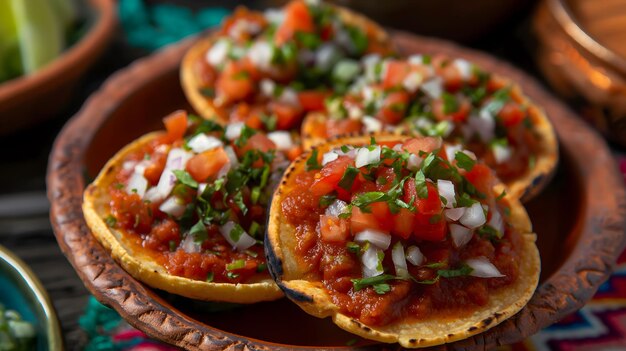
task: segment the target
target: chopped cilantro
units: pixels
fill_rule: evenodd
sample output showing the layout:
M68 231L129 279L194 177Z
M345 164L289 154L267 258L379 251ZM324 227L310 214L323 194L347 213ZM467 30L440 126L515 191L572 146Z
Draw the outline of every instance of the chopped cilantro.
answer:
M318 151L317 149L313 149L311 155L306 162L306 170L308 171L312 170L321 169L322 167L321 165L318 161Z
M338 185L340 187L347 191L351 191L353 183L357 176L360 172L359 169L356 168L352 166L349 166L344 173L339 182Z
M210 87L201 87L199 90L200 94L204 96L205 97L214 98L215 96L215 89Z
M439 270L437 271L437 275L441 277L448 278L458 277L462 276L466 276L470 274L473 270L472 268L464 264L459 269Z
M467 171L471 171L476 163L476 161L474 160L469 156L465 153L461 151L457 151L455 155L455 159L458 167L463 169Z
M243 215L246 215L248 211L248 209L244 202L243 197L243 195L241 191L237 191L232 198L233 200L237 206L241 211Z
M355 291L358 291L369 286L374 286L380 284L384 284L390 280L394 280L399 278L392 275L386 274L376 276L367 278L357 279L351 279Z
M244 124L242 128L240 136L235 140L234 144L238 147L243 147L247 142L249 138L255 134L256 134L256 130Z
M358 207L362 210L366 210L369 205L376 202L384 201L386 194L382 192L378 191L369 192L358 194L354 200L351 201L353 205Z
M385 283L382 283L378 284L372 285L376 293L380 295L383 295L388 292L391 291L391 288L389 284Z
M245 232L241 226L239 224L235 223L233 229L230 231L229 236L234 243L238 242L241 237Z
M261 192L261 188L257 186L252 189L250 197L252 204L256 204L258 202Z
M351 241L346 243L346 247L348 251L354 253L354 254L358 254L360 251L360 245L355 242L354 242Z
M105 219L105 222L108 227L115 227L117 223L117 219L112 215L108 215Z
M366 34L359 28L355 26L349 26L346 28L351 39L353 46L355 55L359 55L363 53L367 50L368 45L368 38Z
M443 103L443 111L446 115L454 113L458 111L459 107L458 101L457 100L455 96L446 92L444 92L441 97L442 97Z
M249 229L249 234L254 237L256 237L257 232L260 230L260 224L255 221L253 221L250 226Z
M176 249L176 242L174 240L170 240L168 243L169 247L169 251L172 252L174 252Z
M309 33L301 31L297 31L295 34L297 42L301 44L305 48L313 50L317 48L321 43L321 39L320 38L317 34L313 33Z
M259 273L264 271L268 268L267 267L266 263L259 263L259 265L257 267L256 271Z
M239 274L234 273L229 271L228 273L227 271L227 277L230 279L235 279L239 277Z
M214 279L214 272L209 272L207 273L206 282L212 282Z
M429 55L425 55L427 54L423 55L422 56L422 60L423 64L427 64L425 65L431 64L432 60L432 57Z
M173 172L179 182L191 188L196 189L198 188L198 182L195 180L193 178L187 171L181 170L173 170Z
M196 224L191 227L188 235L192 235L195 243L200 244L204 242L208 237L208 233L206 227L202 221L203 220L199 220Z
M258 253L254 251L250 250L245 250L244 253L251 257L255 258L258 257Z
M262 123L267 131L272 131L276 130L277 124L277 116L272 114L270 115L261 114L260 117Z
M496 201L499 201L503 199L506 195L506 190L504 190L496 197Z
M230 271L240 269L245 267L245 260L241 259L238 259L226 265L226 270Z
M327 194L329 195L325 195L321 196L319 201L320 207L327 207L331 204L336 200L336 195L332 194Z
M498 240L498 239L502 238L503 235L504 234L489 225L484 225L477 229L476 233L482 238L489 240L493 242Z

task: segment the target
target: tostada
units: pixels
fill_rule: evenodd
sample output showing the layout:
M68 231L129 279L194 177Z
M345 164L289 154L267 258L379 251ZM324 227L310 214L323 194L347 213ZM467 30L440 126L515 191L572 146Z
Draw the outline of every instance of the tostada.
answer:
M254 130L241 123L223 127L213 122L178 111L163 119L167 130L150 133L129 144L109 160L95 180L85 189L83 208L85 219L93 234L123 268L137 279L153 287L195 299L241 303L249 303L278 299L283 295L268 273L263 248L267 206L272 192L289 161L286 155L283 131L266 134Z
M287 170L273 197L265 245L270 272L288 297L308 313L318 317L331 317L339 327L365 338L391 343L397 342L404 347L424 347L463 339L492 327L519 311L533 295L540 275L540 260L529 218L519 200L507 196L490 169L477 160L471 151L443 146L439 137L414 138L395 135L374 135L341 138L318 146L302 155Z
M214 119L222 123L243 121L251 127L269 131L277 129L284 130L299 127L301 120L307 112L323 109L325 98L335 92L343 89L355 79L355 70L361 57L375 53L386 55L393 51L388 35L376 24L364 17L343 8L318 1L293 0L282 8L258 12L239 7L233 15L224 22L220 29L200 40L186 53L181 66L181 81L186 96L196 111L206 118Z
M511 195L526 201L538 194L549 181L555 170L558 160L558 145L554 130L543 110L526 97L518 86L509 80L486 71L466 60L447 57L443 55L414 55L406 59L364 59L359 70L364 73L349 88L347 94L341 94L328 99L325 110L308 114L302 126L302 141L305 148L341 134L387 131L412 131L419 135L430 136L440 136L453 147L469 149L494 170L508 188Z

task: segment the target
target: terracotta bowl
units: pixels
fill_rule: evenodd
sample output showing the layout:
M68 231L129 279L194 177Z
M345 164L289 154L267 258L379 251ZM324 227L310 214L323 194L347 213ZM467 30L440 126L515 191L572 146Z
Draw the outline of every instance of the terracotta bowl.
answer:
M103 52L114 33L116 25L116 2L112 0L90 0L88 10L89 17L87 21L89 28L80 40L68 49L57 59L33 74L16 78L0 84L0 135L5 135L18 129L33 125L56 114L69 102L73 91L83 74Z
M190 350L252 349L304 349L310 347L325 349L384 348L389 346L362 341L346 346L355 337L340 330L329 321L310 317L285 299L241 307L202 303L156 291L135 280L117 265L92 236L84 221L81 211L82 192L86 184L119 148L147 131L160 128L160 117L177 108L189 108L179 86L178 65L190 42L184 42L138 62L112 76L101 90L91 97L80 112L65 126L55 143L48 169L48 195L51 202L51 219L59 245L89 290L101 301L117 310L131 324L151 336ZM430 349L435 350L453 349L482 350L519 341L582 307L609 275L617 257L623 248L626 213L626 193L610 152L602 138L522 72L488 55L462 48L446 42L394 32L394 41L406 52L440 52L473 60L488 69L510 77L519 83L528 95L546 109L556 126L561 142L562 161L553 182L528 206L538 237L538 244L543 261L540 285L529 304L517 315L484 333L469 339Z
M557 92L578 106L584 117L606 136L622 145L626 145L626 39L626 2L619 0L587 1L582 0L545 0L538 8L534 16L533 25L539 44L535 53L537 61L546 78Z

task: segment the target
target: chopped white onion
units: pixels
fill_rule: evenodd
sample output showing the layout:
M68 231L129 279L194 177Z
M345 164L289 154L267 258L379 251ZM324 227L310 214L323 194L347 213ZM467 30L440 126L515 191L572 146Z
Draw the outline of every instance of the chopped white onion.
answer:
M439 195L446 199L445 208L452 208L456 205L455 192L454 184L448 180L437 179L437 186ZM442 204L443 206L443 201Z
M392 149L393 150L397 152L402 152L403 150L403 144L397 143L399 144L395 144Z
M252 35L259 33L262 29L258 23L248 20L244 18L240 18L233 23L229 29L228 34L231 37L236 39L239 38L245 34Z
M286 104L293 106L300 106L299 98L298 97L297 93L294 89L287 87L285 88L284 88L278 100L279 101Z
M337 159L339 156L338 154L332 151L330 151L323 154L322 161L322 166L324 166L329 163Z
M445 150L447 158L449 161L453 161L455 159L456 155L457 152L462 150L462 146L459 144L456 144L452 145L446 145Z
M407 261L411 263L411 264L415 266L419 265L423 262L424 256L420 250L417 246L411 246L407 248L406 257Z
M470 115L468 121L468 125L470 130L478 134L481 139L485 142L489 142L494 138L495 128L495 121L487 109L482 109L478 116Z
M492 150L494 158L497 164L501 164L506 162L509 161L512 155L512 150L510 147L503 145L495 144L492 146Z
M457 68L462 79L462 80L466 81L472 78L472 73L473 68L471 63L466 60L462 59L455 59L452 64Z
M229 145L224 148L224 150L226 153L231 165L231 167L237 167L239 163L237 156L233 148Z
M169 153L164 170L154 191L150 195L149 201L157 202L167 197L173 189L176 182L176 177L173 172L175 170L181 170L185 168L187 161L194 155L181 148L173 148Z
M410 55L407 60L409 64L414 65L423 65L423 55L419 54L413 54L415 55Z
M273 8L269 8L264 11L264 15L265 17L268 21L269 22L278 26L279 25L284 21L285 15L284 11L280 9Z
M256 240L244 231L243 231L236 242L231 235L232 232L235 227L235 222L229 221L219 228L219 230L222 235L229 243L235 249L240 251L245 250L257 243Z
M205 59L212 66L218 66L224 63L228 55L231 45L230 41L224 39L219 40L207 51Z
M504 277L504 276L485 256L481 256L476 258L466 260L465 262L468 266L472 268L471 276L485 278Z
M317 50L315 54L315 59L316 65L320 70L327 71L342 57L338 49L333 43L327 43L320 46Z
M136 193L141 198L143 198L148 187L148 180L144 177L143 172L134 172L130 177L127 184L125 189L128 194Z
M358 151L359 150L353 147L349 146L348 147L348 151L346 152L342 152L344 151L340 148L333 150L333 152L340 156L347 156L353 159L356 157Z
M183 201L174 196L168 198L159 206L159 210L170 215L175 218L180 218L184 214L186 207Z
M286 131L275 131L267 134L267 137L275 143L277 150L286 150L291 149L294 145L290 132Z
M216 179L222 178L223 177L227 175L228 173L232 168L232 165L229 161L222 166L216 175Z
M462 217L465 212L466 208L464 207L459 207L457 208L452 208L444 210L444 215L448 220L453 221L457 221Z
M180 248L187 253L199 253L202 251L201 244L196 242L194 236L188 233L185 237L181 242L180 244Z
M263 96L272 98L276 87L276 83L273 80L265 78L260 81L260 89L261 93Z
M233 140L239 138L241 134L241 132L244 127L244 123L242 122L238 122L236 123L232 123L227 125L225 132L225 137L229 140Z
M137 164L137 162L135 161L125 161L122 165L123 170L129 170L134 169Z
M438 77L434 77L434 78L422 84L420 88L423 92L431 98L436 99L440 98L443 92L443 82L442 78Z
M200 133L188 141L187 145L196 153L200 153L222 146L223 144L221 140L213 136L208 136L204 134Z
M382 268L380 263L379 256L384 252L380 249L371 245L363 254L361 258L363 266L363 277L367 278L379 275L384 273L384 270L378 268Z
M370 133L373 132L378 132L382 130L383 125L381 121L376 118L369 116L365 116L362 118L362 122L365 128L366 132Z
M422 159L422 158L416 155L411 153L407 161L407 169L414 171L418 170L423 160Z
M367 165L374 164L380 161L381 150L380 146L376 146L371 150L367 147L363 147L358 150L355 160L355 167L359 168Z
M460 219L460 223L469 228L474 229L481 226L485 224L486 220L483 209L480 203L477 202L473 204L468 208L466 208L465 212Z
M386 233L372 229L367 229L356 234L354 238L355 242L363 243L368 242L373 245L381 249L386 250L389 246L391 242L391 236Z
M492 206L491 217L488 223L488 225L489 225L495 229L500 233L503 234L505 229L503 219L498 209Z
M363 116L363 110L359 107L355 105L350 105L347 109L348 114L348 118L353 119L361 119Z
M328 206L325 212L325 215L335 217L337 217L345 211L347 207L347 203L341 200L338 199Z
M254 65L262 70L266 71L270 69L272 65L272 61L273 51L272 46L266 41L262 40L260 41L256 41L250 48L247 55L250 60Z
M418 89L424 78L420 73L416 72L411 72L403 81L403 87L408 91L412 93L416 91Z
M472 236L472 230L466 227L454 223L449 225L451 236L456 247L459 248L465 245L471 240Z
M198 188L197 192L199 195L203 193L204 193L204 191L208 185L207 183L200 183L198 184Z
M392 253L392 262L393 260L396 276L403 278L409 277L409 274L405 255L404 248L401 243L402 242L398 242L393 246Z

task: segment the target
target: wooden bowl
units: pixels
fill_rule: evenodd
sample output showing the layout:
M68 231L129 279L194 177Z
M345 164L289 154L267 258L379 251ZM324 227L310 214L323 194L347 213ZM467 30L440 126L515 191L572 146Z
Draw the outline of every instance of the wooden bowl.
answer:
M65 51L62 55L46 66L31 75L25 75L0 84L0 135L5 135L21 128L33 125L58 113L70 100L73 91L83 74L103 52L114 33L116 25L116 2L112 0L89 0L89 29L80 40Z
M345 345L355 337L340 330L329 321L311 317L285 299L278 301L239 307L205 304L151 289L134 279L119 267L94 238L85 224L81 210L82 193L86 184L121 146L146 132L160 127L160 118L175 109L188 107L179 85L178 66L185 51L191 44L187 41L138 62L112 76L101 90L93 95L78 114L68 123L55 142L48 169L48 195L51 202L51 219L58 242L88 289L101 301L117 310L129 323L151 336L184 348L217 350L246 347L253 349L302 349L306 346L327 349L366 348L379 349L389 346L363 341L349 347ZM468 59L518 82L527 94L546 110L554 122L561 141L562 160L556 177L543 193L527 205L536 230L543 266L540 285L529 304L514 317L480 335L448 345L430 348L436 350L459 348L466 350L481 350L518 341L557 321L583 306L609 275L618 255L623 250L626 213L626 193L613 159L603 139L524 73L488 55L462 48L446 42L395 32L392 39L406 52L439 52Z
M557 92L579 106L587 120L609 138L626 146L626 2L619 0L587 1L583 0L545 0L537 10L534 17L533 25L539 44L535 53L538 64L548 81Z

